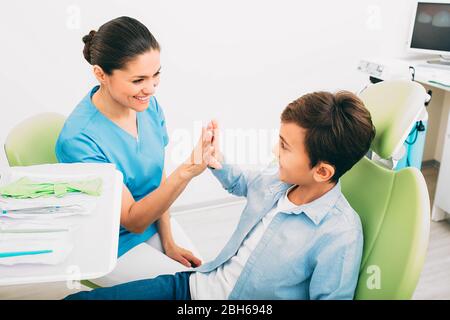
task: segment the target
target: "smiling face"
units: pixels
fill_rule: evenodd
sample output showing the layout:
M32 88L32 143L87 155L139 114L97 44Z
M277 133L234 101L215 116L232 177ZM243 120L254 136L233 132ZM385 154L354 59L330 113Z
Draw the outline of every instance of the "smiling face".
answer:
M116 103L125 108L129 108L139 112L146 110L148 106L150 97L155 94L156 87L158 86L160 79L160 54L159 50L150 50L137 56L128 62L124 68L114 70L112 74L108 75L102 71L100 67L94 65L94 72L97 78L109 93L111 97Z
M326 163L322 162L317 163L317 165L311 168L309 156L305 146L306 130L294 123L290 122L282 122L280 128L278 159L279 157L279 177L281 181L291 184L303 186L323 182L328 182L334 174L334 167Z
M306 130L293 123L281 123L280 129L279 142L278 146L279 150L278 154L279 158L279 170L280 180L287 183L302 185L311 183L313 179L313 171L310 167L310 161L307 152L306 153L304 142Z

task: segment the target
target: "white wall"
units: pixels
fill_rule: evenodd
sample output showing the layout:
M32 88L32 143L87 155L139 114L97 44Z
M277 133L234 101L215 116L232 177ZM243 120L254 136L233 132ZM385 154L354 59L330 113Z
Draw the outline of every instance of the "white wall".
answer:
M278 128L280 111L292 100L309 91L347 89L357 92L368 77L356 72L356 66L360 57L403 53L414 0L283 1L239 0L217 1L205 0L175 1L81 1L73 0L3 2L0 14L1 63L0 72L0 140L2 144L9 130L16 124L30 115L46 111L55 111L68 115L78 102L95 83L89 66L82 56L82 36L112 18L123 15L135 17L148 26L162 46L162 79L157 96L165 111L168 126L172 139L167 155L167 172L172 171L176 165L181 142L176 139L184 130L198 136L198 129L194 131L194 123L215 117L220 121L222 128L233 129L269 130ZM176 203L177 207L228 197L208 173L195 179Z

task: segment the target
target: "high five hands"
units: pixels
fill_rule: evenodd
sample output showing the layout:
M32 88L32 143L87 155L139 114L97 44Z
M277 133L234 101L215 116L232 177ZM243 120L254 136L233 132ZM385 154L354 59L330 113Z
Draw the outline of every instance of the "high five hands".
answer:
M221 169L222 167L221 163L222 157L219 147L219 127L216 120L211 120L207 126L202 128L202 133L197 144L189 157L185 163L185 167L187 172L190 177L194 177L200 174L208 167L215 169Z

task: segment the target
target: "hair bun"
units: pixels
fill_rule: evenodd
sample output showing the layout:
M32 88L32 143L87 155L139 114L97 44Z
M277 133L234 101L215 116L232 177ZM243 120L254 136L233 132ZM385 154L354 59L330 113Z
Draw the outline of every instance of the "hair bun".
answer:
M83 50L83 54L86 60L91 64L91 58L90 49L92 40L96 32L95 30L91 30L88 35L85 35L82 39L85 45Z
M88 35L85 35L82 39L82 41L86 44L91 42L96 32L95 30L91 30Z

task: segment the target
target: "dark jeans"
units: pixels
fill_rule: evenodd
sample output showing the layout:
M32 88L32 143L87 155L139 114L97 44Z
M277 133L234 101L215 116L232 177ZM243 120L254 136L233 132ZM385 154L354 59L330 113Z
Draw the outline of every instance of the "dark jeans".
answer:
M189 284L189 275L193 272L180 272L173 275L162 275L152 279L140 280L105 288L101 288L90 291L83 291L66 297L65 300L191 300Z

